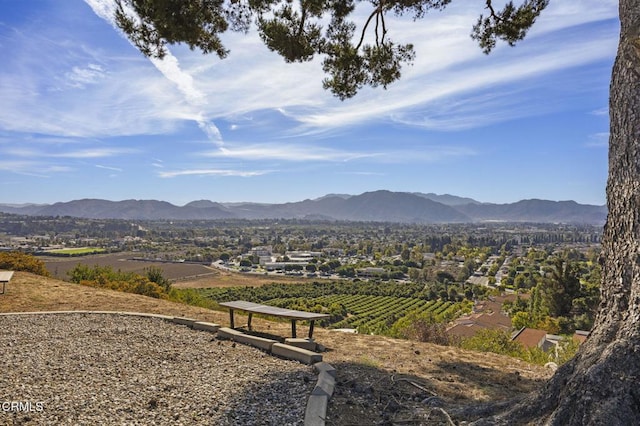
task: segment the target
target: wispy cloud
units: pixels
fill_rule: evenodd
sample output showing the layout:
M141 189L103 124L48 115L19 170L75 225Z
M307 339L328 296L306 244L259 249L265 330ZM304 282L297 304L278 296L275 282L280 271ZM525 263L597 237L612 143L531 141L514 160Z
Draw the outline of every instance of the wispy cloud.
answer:
M269 144L226 146L213 151L201 152L200 156L208 158L217 158L247 161L276 161L299 162L369 162L382 163L411 162L431 162L453 157L460 157L473 156L477 154L474 150L464 147L452 145L424 145L415 150L411 149L391 149L387 147L378 151L364 148L352 151L332 149L306 144L297 144L269 143Z
M122 172L124 170L121 168L108 166L100 165L95 165L95 167L102 169L118 172Z
M386 174L385 173L377 172L357 171L352 171L354 172L339 172L339 174L346 175L366 176L386 176Z
M21 76L0 73L0 91L13 108L0 112L0 125L6 129L55 135L102 136L170 133L188 121L195 122L215 146L224 146L224 138L216 122L248 115L255 111L282 110L294 124L287 131L297 134L312 134L374 121L391 120L432 129L452 130L461 126L472 127L533 114L551 103L515 107L507 96L496 96L490 116L480 93L510 92L511 85L530 78L543 79L554 72L610 57L615 37L596 34L586 40L580 33L568 34L559 42L534 44L534 40L546 37L553 32L615 17L617 8L614 1L584 0L575 5L553 2L527 40L515 49L500 46L488 59L467 36L478 11L463 2L446 13L428 15L428 25L390 17L388 23L395 40L414 42L417 55L416 65L406 68L402 79L386 91L365 89L357 98L341 103L320 87L323 76L319 62L288 64L264 47L257 34L229 34L224 40L233 53L225 61L177 47L162 61L145 61L133 47L128 52L114 56L90 41L69 43L69 49L76 49L69 58L55 58L58 67L47 70L30 66L33 58L51 55L26 37L15 40L25 50ZM83 97L65 92L44 94L42 85L53 80L46 75L59 71L66 82L83 86ZM114 1L110 0L85 0L93 11L113 28ZM437 117L443 107L456 116L446 119ZM457 106L468 97L470 101L456 114ZM28 111L36 113L41 119L33 121ZM160 72L150 72L150 65ZM413 109L424 112L420 117Z
M65 158L76 159L97 158L112 157L140 152L138 149L130 148L115 148L111 147L97 148L90 148L66 151L57 150L51 153L49 150L37 149L34 147L9 147L3 150L4 154L22 158Z
M258 145L240 144L233 146L227 145L216 150L203 152L199 154L204 157L262 161L278 160L298 162L311 161L349 161L360 158L373 157L382 154L377 153L349 152L300 143L296 144L271 143Z
M200 108L206 104L206 94L197 88L191 75L183 70L180 65L178 58L167 48L165 57L162 59L151 58L150 61L155 67L167 79L176 85L178 89L184 96L185 102L195 108ZM120 32L115 22L113 0L86 0L96 14L108 22L119 32ZM204 116L204 111L200 110L197 114L195 120L204 133L217 145L222 145L222 136L219 130L215 124ZM135 15L134 10L125 10L125 12L130 14Z
M0 160L0 170L25 175L37 177L48 178L51 174L68 172L72 170L70 167L65 166L45 164L37 161L11 160Z
M242 170L220 169L194 169L192 170L183 170L159 172L157 176L164 178L172 178L180 176L211 176L228 177L232 176L239 177L252 177L264 175L272 172L273 171L265 170L250 171Z
M65 75L70 86L78 88L83 88L87 85L91 84L95 84L105 77L105 71L100 65L94 64L89 64L85 67L74 66L71 71L66 73Z
M315 112L298 114L295 118L301 123L312 128L323 129L338 126L347 126L391 116L400 122L437 130L450 130L458 128L470 128L543 112L542 108L554 108L553 103L541 102L534 105L525 105L516 98L508 96L510 91L518 90L517 85L518 81L541 79L565 69L577 67L609 57L616 44L616 39L610 35L587 40L566 40L564 46L557 46L551 51L541 51L523 48L519 53L515 51L507 58L502 51L493 58L480 58L470 63L469 56L448 53L452 56L461 58L461 62L452 65L444 74L425 74L414 68L407 70L407 83L400 83L383 94L356 101L357 106L347 103L328 109L319 109ZM438 120L437 116L446 116L445 120ZM420 110L424 111L422 117L417 117ZM294 115L294 110L290 109L289 114ZM491 108L486 108L489 99Z
M589 135L589 139L586 143L586 146L592 148L604 148L608 147L609 138L610 134L609 132L604 132L600 133Z
M63 152L52 154L48 154L47 157L60 158L72 158L76 159L97 158L112 157L137 152L139 151L135 149L123 148L88 148L90 149L77 150L73 151Z

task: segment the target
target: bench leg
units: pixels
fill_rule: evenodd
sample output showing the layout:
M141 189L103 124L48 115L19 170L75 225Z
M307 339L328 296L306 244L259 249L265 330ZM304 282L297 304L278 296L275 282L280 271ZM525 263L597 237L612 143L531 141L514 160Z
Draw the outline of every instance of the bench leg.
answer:
M252 313L250 313L252 312L248 313L248 320L247 327L250 332L252 329L251 323L252 321Z
M314 320L311 320L310 322L310 326L308 335L309 339L312 339L312 337L314 329Z
M230 328L233 329L235 328L234 323L234 310L232 309L229 310L230 318Z
M291 320L292 338L296 338L296 320Z

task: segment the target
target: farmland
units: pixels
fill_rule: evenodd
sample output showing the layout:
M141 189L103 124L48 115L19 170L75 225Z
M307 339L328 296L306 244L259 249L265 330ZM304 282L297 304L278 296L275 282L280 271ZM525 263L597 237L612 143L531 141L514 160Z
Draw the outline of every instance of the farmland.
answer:
M465 303L437 300L430 300L422 285L411 283L378 283L342 281L313 282L307 278L235 273L196 263L140 260L137 252L92 255L74 258L42 257L51 274L60 279L68 279L67 272L79 265L109 267L115 270L142 274L150 267L160 268L166 278L172 280L177 291L193 291L207 299L210 307L216 307L217 303L237 299L257 301L275 306L331 313L330 319L322 322L322 326L333 328L351 328L367 334L388 334L394 323L409 313L431 313L440 320L452 319L466 307Z
M296 309L330 314L330 318L320 321L320 325L330 328L345 328L354 329L361 333L389 335L397 321L410 314L416 315L431 314L436 321L447 321L470 309L472 302L458 302L430 299L428 293L420 290L417 285L392 283L383 285L367 282L332 282L328 283L308 282L294 286L283 284L269 284L258 288L238 287L193 290L214 304L238 299L247 300L290 309Z
M174 282L174 288L199 288L245 286L253 287L275 282L283 282L288 283L304 281L305 279L279 276L263 276L259 275L234 273L199 263L140 260L133 260L139 257L140 253L134 252L120 252L69 258L65 258L50 256L39 256L53 277L63 280L69 279L67 273L80 264L91 266L110 267L114 270L144 274L145 270L153 266L161 269L165 277Z
M79 264L83 264L89 266L108 266L115 270L119 270L123 272L132 272L142 274L146 268L153 266L160 267L164 275L167 279L174 280L207 276L216 273L210 267L202 264L192 263L166 262L161 262L134 260L136 253L125 252L117 253L102 254L70 258L64 258L44 256L40 257L44 262L47 268L54 277L60 279L67 279L67 272L73 269Z
M104 253L106 250L102 248L90 247L80 247L76 248L67 248L52 250L48 251L49 254L55 256L82 256L92 254Z

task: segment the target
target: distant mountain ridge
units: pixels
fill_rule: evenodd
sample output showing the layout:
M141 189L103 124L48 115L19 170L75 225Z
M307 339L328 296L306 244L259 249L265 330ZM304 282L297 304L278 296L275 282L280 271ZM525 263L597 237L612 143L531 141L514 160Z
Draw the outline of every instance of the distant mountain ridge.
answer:
M604 224L607 213L606 206L585 205L570 201L554 201L533 199L504 204L482 203L472 199L446 194L396 192L381 190L356 195L331 194L315 199L279 204L253 203L249 202L233 203L220 203L207 200L193 201L183 206L177 206L164 201L150 200L134 200L112 201L97 199L84 199L47 205L35 204L16 205L0 204L0 212L28 215L47 216L68 216L97 219L162 220L267 219L287 219L416 223L468 223L493 221L516 222Z

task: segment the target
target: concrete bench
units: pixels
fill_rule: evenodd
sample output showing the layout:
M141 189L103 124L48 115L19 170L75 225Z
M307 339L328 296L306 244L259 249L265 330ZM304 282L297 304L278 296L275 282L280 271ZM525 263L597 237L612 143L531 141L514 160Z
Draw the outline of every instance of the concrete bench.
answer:
M322 355L306 349L279 343L274 343L271 348L271 354L288 359L295 360L308 365L314 364L322 361Z

